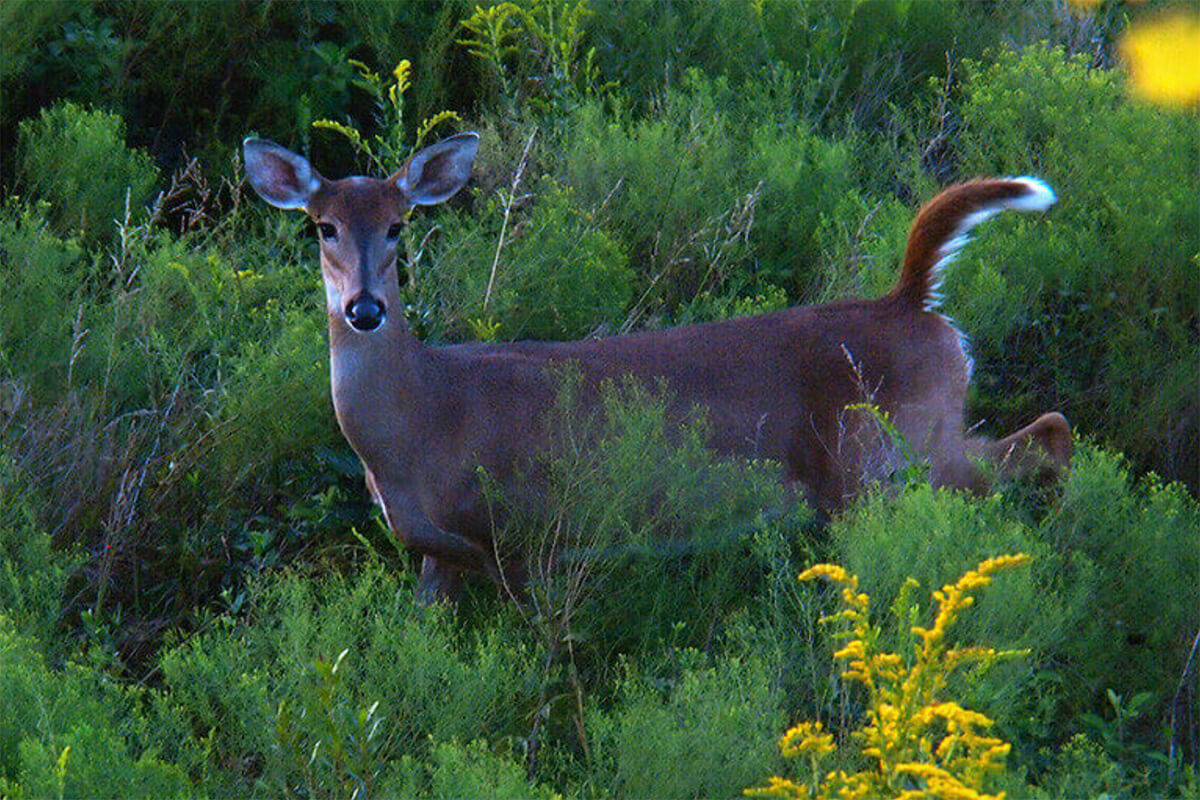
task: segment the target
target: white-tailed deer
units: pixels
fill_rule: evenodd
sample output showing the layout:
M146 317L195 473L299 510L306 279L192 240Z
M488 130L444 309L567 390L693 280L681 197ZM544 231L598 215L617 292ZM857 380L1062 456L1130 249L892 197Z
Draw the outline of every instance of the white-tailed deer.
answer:
M972 227L1002 210L1042 211L1056 200L1048 186L1034 178L980 180L953 186L933 198L914 219L898 284L883 298L793 308L759 316L577 342L476 344L427 347L404 324L396 246L410 208L444 202L466 184L479 141L468 132L428 146L389 178L323 179L304 158L268 141L250 138L244 142L246 171L255 191L274 207L304 210L317 224L329 322L333 403L342 432L364 464L368 486L398 539L424 556L419 592L426 601L456 594L461 571L482 571L500 578L488 507L477 478L480 466L503 486L549 440L543 424L556 396L550 365L573 363L583 375L581 405L594 404L601 380L627 376L666 381L679 416L702 406L711 427L711 447L720 454L774 459L782 465L782 480L801 489L817 508L835 510L886 466L894 450L872 414L854 407L867 401L886 414L895 430L919 456L928 460L934 484L982 491L986 481L977 461L993 462L987 472L1061 471L1071 459L1071 430L1063 416L1052 412L998 443L965 435L964 404L972 367L961 333L935 310L941 270L964 244Z

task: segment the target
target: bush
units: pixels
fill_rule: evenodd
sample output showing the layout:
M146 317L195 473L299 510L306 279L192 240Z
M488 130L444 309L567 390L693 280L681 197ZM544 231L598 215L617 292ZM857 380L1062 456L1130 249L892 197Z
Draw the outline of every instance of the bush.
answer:
M602 325L613 326L627 307L632 295L631 274L626 265L626 255L615 240L572 206L570 192L555 188L542 200L515 240L503 254L496 283L496 310L505 338L559 339L578 339Z
M605 118L598 103L585 106L577 113L562 170L584 204L597 209L597 217L626 241L649 307L671 309L706 290L784 288L792 299L813 293L821 250L818 235L823 219L852 188L849 153L844 146L818 137L804 124L780 121L770 108L742 106L728 84L691 71L680 86L669 91L655 113L637 121Z
M60 627L59 611L64 602L63 594L67 581L77 564L77 558L70 553L55 549L48 534L38 526L33 492L17 472L6 449L0 443L0 612L16 632L38 642L48 651L54 651Z
M1037 748L1059 742L1085 712L1109 716L1108 689L1128 698L1149 691L1154 703L1142 709L1139 726L1160 731L1169 717L1193 635L1200 625L1200 590L1194 579L1200 572L1200 506L1178 485L1136 484L1116 456L1085 446L1076 456L1060 508L1035 526L1018 504L1000 496L977 502L956 494L916 487L893 499L875 498L832 526L836 556L860 574L865 592L897 592L908 574L927 589L949 583L962 566L1004 552L1024 551L1034 556L1032 566L995 585L961 626L960 637L1008 649L1030 649L1031 659L1001 664L984 677L972 679L967 698L998 722L1005 738L1018 744L1014 756L1036 769L1044 765ZM1056 676L1064 668L1072 672L1070 682ZM1156 747L1166 750L1167 742L1158 737Z
M523 638L501 622L476 633L458 632L448 615L430 610L419 616L414 613L411 576L400 575L374 564L358 575L312 580L286 573L264 583L251 595L252 621L244 624L225 623L163 655L162 667L171 693L200 737L214 730L213 748L218 762L250 759L255 766L239 779L279 786L304 786L303 760L291 756L322 741L327 749L333 741L322 714L283 711L307 708L320 683L313 663L341 663L347 675L331 701L355 715L378 703L377 761L384 776L401 767L402 756L426 757L431 742L469 741L486 735L500 739L520 732L536 686L533 676L535 658ZM331 788L339 781L333 764L314 766L316 784Z
M90 271L85 253L76 239L61 239L46 231L45 208L33 209L11 203L0 214L0 314L0 368L7 378L17 381L23 392L28 392L36 402L55 398L67 381L72 359L72 336L80 295Z
M79 232L86 242L111 241L116 235L116 224L126 219L126 208L135 222L141 218L158 178L157 169L148 155L125 145L125 126L120 116L102 111L89 110L67 101L41 111L37 118L21 123L18 145L19 177L29 195L49 202L50 218L62 233Z
M855 796L896 796L896 792L910 788L941 796L976 797L997 772L1003 774L1010 745L988 734L993 721L957 703L947 686L955 672L972 663L986 667L1005 655L987 647L950 647L945 633L974 602L974 593L992 583L995 573L1028 563L1029 555L1017 554L988 558L953 584L946 584L932 596L938 607L928 628L916 624L931 615L920 610L917 582L907 578L892 607L901 644L895 652L888 651L883 630L871 613L869 594L859 591L859 577L834 564L816 564L799 575L801 582L822 577L841 587L841 610L821 620L828 623L843 622L845 631L835 637L849 640L833 657L844 663L843 681L860 683L865 691L861 726L847 737L860 752L844 761L856 772L848 775L844 770L826 772L822 764L838 750L832 734L825 732L822 722L801 722L787 731L778 744L783 757L808 763L793 768L800 784L773 776L768 786L746 789L746 794L759 797L824 798ZM834 763L847 758L839 753Z
M1058 408L1083 430L1093 431L1144 464L1195 487L1200 484L1200 398L1195 385L1195 364L1200 362L1196 220L1200 218L1200 179L1194 167L1200 157L1200 142L1193 115L1145 106L1125 99L1115 73L1088 69L1082 61L1045 47L1032 47L1020 52L1002 51L993 64L971 66L963 101L962 168L966 175L1038 174L1052 185L1061 201L1045 218L1005 218L985 233L986 245L969 249L947 278L947 309L974 339L977 367L973 405L1002 429L1016 428L1044 409Z
M1119 455L1088 447L1077 456L1065 488L1062 511L1044 521L1042 537L1070 554L1063 580L1086 591L1086 613L1073 623L1074 633L1063 644L1062 653L1074 676L1065 713L1073 714L1087 708L1102 712L1108 705L1108 689L1129 697L1146 691L1154 693L1153 711L1168 716L1200 618L1200 504L1179 484L1164 485L1153 475L1137 480Z
M447 231L434 262L418 278L418 292L430 302L440 304L450 322L465 330L485 320L493 326L489 334L507 339L577 339L599 328L613 327L630 301L632 277L623 248L594 221L574 206L570 191L550 184L527 217L509 225L496 267L490 299L487 295L499 230L494 234L475 223L444 214ZM492 206L486 216L498 219L504 213Z
M732 797L778 764L774 746L775 732L783 723L780 700L763 662L728 658L707 666L698 651L681 653L683 660L694 664L665 686L631 675L622 682L620 703L611 714L594 714L591 724L598 760L611 771L611 783L594 791L632 798Z
M484 741L478 740L465 745L454 743L439 743L432 748L431 791L429 796L433 798L461 798L465 800L486 800L490 798L512 798L516 800L550 800L559 796L552 791L527 780L520 765L509 758L491 752Z
M507 516L495 536L501 552L522 554L531 580L530 598L550 626L561 622L566 629L549 635L570 636L583 652L609 665L617 653L628 653L665 643L699 646L712 639L728 615L746 603L746 588L756 582L759 566L748 554L751 540L785 504L773 464L719 458L706 446L710 432L704 419L678 419L690 413L680 408L668 387L639 385L634 379L601 385L601 407L589 418L576 405L582 375L564 369L558 402L546 420L553 439L552 449L529 468L540 479L537 489L498 499ZM803 520L807 511L800 507L792 517L774 520L783 530Z
M0 611L0 702L6 710L0 717L0 789L10 796L87 798L103 796L191 797L195 792L184 768L168 760L176 757L189 766L194 763L194 742L183 738L178 718L167 707L135 689L118 686L102 674L77 664L54 670L45 661L36 642L17 634L7 614Z
M717 239L716 225L721 215L730 212L741 187L737 165L738 153L729 130L729 121L718 110L716 94L729 88L706 81L699 73L692 73L683 88L670 92L659 114L643 120L611 120L602 113L602 106L594 101L581 107L572 121L574 133L563 157L563 174L585 207L594 208L600 221L620 233L630 250L630 262L638 268L638 290L654 289L654 299L671 307L710 284L713 260L704 256L702 245Z

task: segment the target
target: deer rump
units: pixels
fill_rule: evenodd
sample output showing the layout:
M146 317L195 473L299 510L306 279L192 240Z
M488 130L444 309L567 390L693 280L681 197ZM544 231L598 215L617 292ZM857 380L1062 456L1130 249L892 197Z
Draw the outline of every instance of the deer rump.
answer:
M495 522L479 481L481 468L503 490L536 497L538 488L513 485L535 474L524 469L552 440L546 425L556 400L555 364L577 370L581 379L574 402L584 416L596 411L602 382L629 378L666 388L671 400L670 418L680 422L698 407L706 417L712 450L721 455L772 459L782 464L782 481L797 488L818 509L835 512L866 485L897 466L897 441L904 441L909 456L927 460L933 484L983 492L991 478L1031 473L1053 477L1069 466L1072 430L1061 414L1049 413L999 442L967 435L964 425L965 400L973 366L962 333L936 310L942 271L966 243L972 227L1003 210L1043 211L1056 201L1052 190L1037 178L1022 177L971 181L948 188L931 200L914 219L897 285L882 298L797 307L757 316L584 341L424 346L400 322L360 327L329 282L336 251L322 252L330 312L334 404L342 431L365 465L368 486L397 538L424 556L419 592L425 601L456 595L461 571L480 571L505 580L492 539ZM378 210L380 188L366 200L355 199L374 178L327 183L302 158L277 147L253 154L248 141L247 164L252 184L267 201L284 208L303 208L322 226L329 203L320 197L336 193L338 213L355 223ZM387 185L411 188L417 205L444 201L466 181L477 140L460 135L417 154ZM380 286L379 310L399 300L394 269ZM281 189L267 180L295 170L300 189ZM272 160L259 179L252 158Z

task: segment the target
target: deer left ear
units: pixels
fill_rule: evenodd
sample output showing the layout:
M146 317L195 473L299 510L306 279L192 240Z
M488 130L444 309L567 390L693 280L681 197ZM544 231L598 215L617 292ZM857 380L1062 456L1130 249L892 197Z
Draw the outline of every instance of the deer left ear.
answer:
M478 148L479 136L474 132L459 134L422 149L411 158L407 166L396 173L390 178L406 197L410 205L435 205L446 201L461 189L469 178L472 164Z

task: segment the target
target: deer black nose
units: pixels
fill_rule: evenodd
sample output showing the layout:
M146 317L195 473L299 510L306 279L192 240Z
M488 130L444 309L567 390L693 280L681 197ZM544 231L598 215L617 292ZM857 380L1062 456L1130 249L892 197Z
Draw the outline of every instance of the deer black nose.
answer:
M345 312L346 319L352 327L359 331L368 332L375 330L381 326L386 316L385 308L382 303L369 294L363 293L352 299L347 306Z

